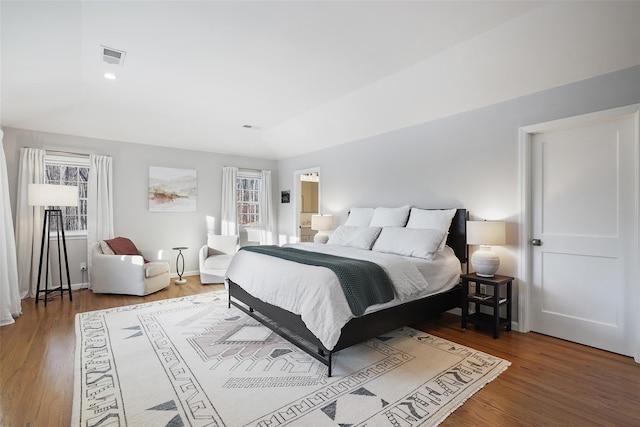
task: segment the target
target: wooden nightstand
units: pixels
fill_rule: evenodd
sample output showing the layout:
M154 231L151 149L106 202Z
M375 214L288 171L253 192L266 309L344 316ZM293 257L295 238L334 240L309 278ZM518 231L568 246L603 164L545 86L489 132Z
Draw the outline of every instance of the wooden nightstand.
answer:
M461 276L463 288L463 299L461 324L463 329L466 329L467 323L473 323L479 326L490 326L493 330L493 336L496 340L499 336L499 331L501 327L506 326L507 331L511 331L512 288L513 277L507 276L496 275L490 278L478 276L474 273L470 273ZM481 313L480 308L483 306L492 307L492 314ZM469 315L469 303L475 303L475 313ZM500 317L500 310L501 306L505 306L506 312L506 317ZM469 289L469 282L475 282L474 290ZM480 291L480 285L484 285L486 289L484 293ZM507 289L501 293L500 288L504 286Z

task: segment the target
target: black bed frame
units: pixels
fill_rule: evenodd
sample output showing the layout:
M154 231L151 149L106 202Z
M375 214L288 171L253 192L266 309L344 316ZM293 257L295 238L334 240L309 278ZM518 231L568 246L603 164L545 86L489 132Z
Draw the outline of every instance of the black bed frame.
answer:
M278 307L264 302L254 297L233 281L228 280L229 292L229 307L233 305L323 363L328 367L328 377L332 376L332 354L338 351L389 332L401 327L423 320L425 316L441 313L462 305L462 288L460 284L447 291L353 318L342 328L340 337L334 348L330 350L326 349L315 335L309 331L300 316ZM466 227L467 213L466 209L458 209L452 221L447 242L462 263L467 263Z

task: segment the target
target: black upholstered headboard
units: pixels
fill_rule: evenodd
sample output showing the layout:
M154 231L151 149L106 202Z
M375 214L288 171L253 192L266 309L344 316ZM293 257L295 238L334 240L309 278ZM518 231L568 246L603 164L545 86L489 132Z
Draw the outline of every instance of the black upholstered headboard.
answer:
M458 209L452 220L447 241L447 245L452 248L459 259L461 263L467 263L467 250L466 227L466 223L468 216L466 209Z

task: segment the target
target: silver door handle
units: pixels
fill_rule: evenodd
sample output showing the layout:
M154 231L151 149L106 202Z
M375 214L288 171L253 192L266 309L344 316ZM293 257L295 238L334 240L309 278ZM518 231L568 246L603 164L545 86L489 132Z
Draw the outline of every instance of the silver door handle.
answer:
M540 246L542 245L542 241L539 239L532 239L531 244L534 246Z

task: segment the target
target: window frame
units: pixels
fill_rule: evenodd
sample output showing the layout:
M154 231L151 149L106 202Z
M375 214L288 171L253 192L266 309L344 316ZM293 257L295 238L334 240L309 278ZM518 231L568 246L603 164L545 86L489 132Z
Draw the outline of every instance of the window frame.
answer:
M236 181L236 206L237 212L236 219L239 229L255 228L259 228L261 216L260 207L260 197L262 181L261 173L257 171L243 170L238 170ZM240 184L241 180L254 180L258 183L255 189L243 190ZM246 223L241 222L242 215L256 216L255 221ZM255 212L253 212L243 213L241 206L244 205L248 205L254 207ZM244 194L250 194L252 193L256 194L253 201L243 201L242 199Z
M64 220L64 228L65 237L71 239L87 238L88 229L87 216L88 192L88 183L90 171L90 160L88 156L68 154L55 154L47 153L45 156L45 183L49 184L60 185L60 181L56 182L50 181L47 170L48 166L66 167L87 168L87 173L86 184L83 188L79 171L76 175L76 180L75 185L79 186L78 203L77 207L61 207L63 214L63 218L67 218L69 209L75 209L74 215L77 219L78 225L82 224L81 216L85 218L84 223L86 228L78 230L66 230L67 223ZM58 232L55 230L50 232L50 237L56 237ZM84 216L80 211L83 204L85 207Z

